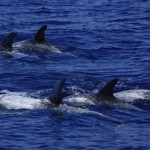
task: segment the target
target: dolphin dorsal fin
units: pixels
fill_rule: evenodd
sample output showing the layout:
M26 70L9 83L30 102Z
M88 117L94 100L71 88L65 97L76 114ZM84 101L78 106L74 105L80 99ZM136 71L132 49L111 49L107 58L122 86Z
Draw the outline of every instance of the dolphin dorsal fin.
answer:
M59 106L62 102L62 89L64 84L66 80L64 79L63 79L59 81L58 82L54 87L52 91L52 92L48 98L49 100L50 101L54 104Z
M113 96L113 90L119 79L117 78L115 78L113 79L106 84L99 93L100 94L106 95L109 96Z
M12 32L10 33L5 37L4 38L1 44L2 47L7 48L12 48L12 45L13 41L17 34L16 32Z
M47 29L47 25L45 25L41 27L36 34L34 38L38 43L42 43L46 42L45 37L45 30Z

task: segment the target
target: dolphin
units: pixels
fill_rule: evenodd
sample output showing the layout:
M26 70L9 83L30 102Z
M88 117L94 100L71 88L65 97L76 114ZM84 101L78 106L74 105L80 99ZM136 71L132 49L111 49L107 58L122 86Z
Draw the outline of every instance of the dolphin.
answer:
M60 80L56 83L48 97L49 98L44 99L40 99L32 97L27 96L21 92L10 92L5 90L1 91L0 92L0 108L13 109L26 109L43 108L52 108L59 107L60 104L64 104L62 102L62 91L65 81L63 78L62 80Z
M62 80L59 80L53 88L52 91L48 97L48 99L49 101L45 103L46 102L42 103L48 108L57 107L61 104L63 104L62 99L62 91L64 84L66 80L64 79L60 79Z
M104 105L117 106L123 108L132 110L137 111L143 112L144 113L148 113L149 115L149 112L143 110L126 102L123 101L115 96L114 97L113 90L115 86L119 80L118 78L113 78L115 79L110 80L104 87L95 94L86 94L80 95L80 98L83 97L90 100L91 101L95 104L100 104ZM69 97L72 98L79 98L79 96L70 96L62 98L62 91L64 84L66 80L64 79L62 79L58 81L53 88L52 91L48 97L48 102L44 102L45 107L48 108L59 107L60 104L64 104L66 99ZM146 92L146 94L150 94L150 92Z
M117 83L118 82L118 78L115 78L113 79L106 84L102 89L103 90L99 90L96 94L92 93L88 94L74 95L66 97L65 100L73 98L71 99L79 99L77 98L81 99L80 98L82 99L83 98L88 100L95 104L113 104L118 102L119 101L113 94L113 89Z
M63 101L67 102L65 103L69 103L72 101L70 100L74 101L74 102L79 100L80 102L81 104L82 102L80 100L87 102L89 104L98 104L114 106L118 106L122 108L134 110L138 111L145 112L145 111L138 108L128 103L123 101L115 96L114 97L113 90L119 79L117 78L113 78L115 79L110 80L104 87L95 94L96 93L85 94L77 95L73 95L66 97L65 97ZM69 100L70 102L68 102ZM83 103L84 105L84 102Z
M33 51L46 52L48 51L56 53L61 53L61 51L57 48L47 42L46 43L45 32L47 28L47 25L43 25L43 26L39 28L39 29L34 37L34 38L21 41L14 43L13 46L14 47L18 50L20 51L21 50L29 50Z
M13 49L12 44L14 40L15 36L16 38L17 32L12 32L10 33L5 37L4 38L0 46L0 51L4 51L11 52Z

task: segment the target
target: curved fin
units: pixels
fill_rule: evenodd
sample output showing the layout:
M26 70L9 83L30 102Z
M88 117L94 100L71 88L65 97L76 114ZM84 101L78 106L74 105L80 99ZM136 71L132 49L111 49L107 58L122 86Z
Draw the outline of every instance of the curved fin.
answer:
M62 89L64 84L66 80L64 79L63 79L59 81L58 82L54 87L52 91L52 92L48 98L49 100L50 101L54 104L60 106L58 105L62 104Z
M113 90L119 79L117 78L115 78L113 79L106 84L103 88L98 94L101 94L109 96L113 96Z
M12 48L12 45L13 41L17 34L16 32L12 32L6 36L3 40L1 44L2 47L7 48Z
M45 25L41 27L36 34L34 38L38 43L42 43L46 42L45 37L45 30L47 29L47 25Z

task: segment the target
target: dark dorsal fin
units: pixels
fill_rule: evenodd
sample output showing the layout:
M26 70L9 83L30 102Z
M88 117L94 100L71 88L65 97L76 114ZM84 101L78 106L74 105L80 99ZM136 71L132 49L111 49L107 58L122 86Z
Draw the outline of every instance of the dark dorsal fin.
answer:
M50 95L48 99L54 104L59 106L62 102L62 89L64 84L66 80L64 79L63 79L59 81L58 82L54 87L51 94Z
M119 79L117 78L115 78L113 79L106 84L98 94L101 94L109 96L113 96L113 90Z
M16 32L12 32L6 36L3 40L1 44L2 47L7 48L12 48L12 45L13 41L17 34Z
M42 43L46 42L45 37L45 30L47 29L47 25L45 25L41 27L36 34L34 38L38 43Z

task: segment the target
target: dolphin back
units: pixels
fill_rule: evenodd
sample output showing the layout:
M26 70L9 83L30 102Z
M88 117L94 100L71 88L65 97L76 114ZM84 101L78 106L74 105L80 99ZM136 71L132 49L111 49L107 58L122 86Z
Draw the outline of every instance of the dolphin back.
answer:
M1 44L2 47L7 48L12 48L12 45L13 41L17 34L16 32L12 32L6 36L3 40Z
M62 92L63 86L65 82L65 79L63 79L59 81L58 82L54 87L52 91L52 92L48 98L50 102L54 104L60 106L58 105L62 104Z
M115 78L113 79L106 84L102 89L102 90L97 93L97 96L102 94L108 96L113 96L113 90L119 79L117 78Z
M47 29L47 25L45 25L41 27L36 34L34 38L35 41L36 39L36 42L41 43L42 43L46 42L45 37L45 30Z

